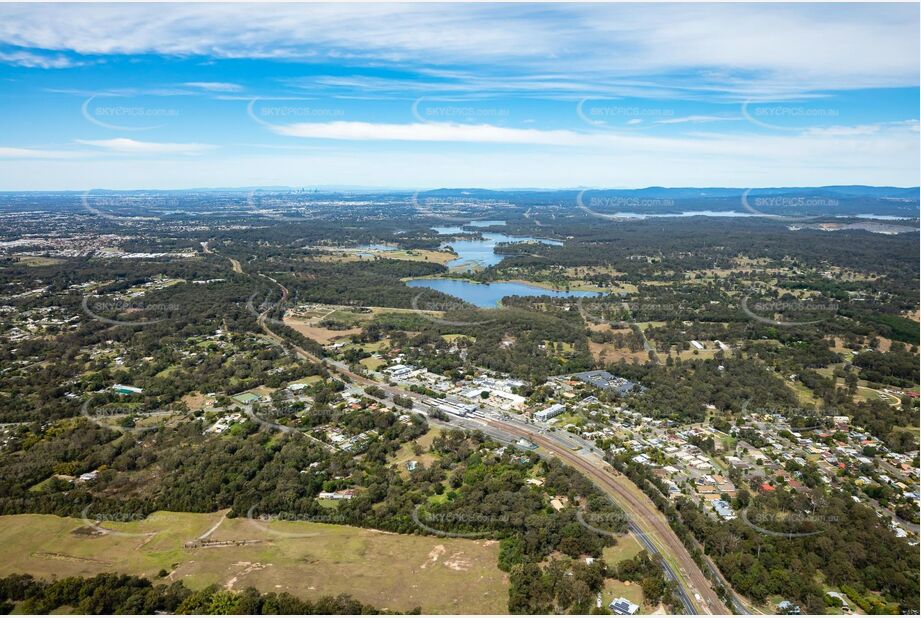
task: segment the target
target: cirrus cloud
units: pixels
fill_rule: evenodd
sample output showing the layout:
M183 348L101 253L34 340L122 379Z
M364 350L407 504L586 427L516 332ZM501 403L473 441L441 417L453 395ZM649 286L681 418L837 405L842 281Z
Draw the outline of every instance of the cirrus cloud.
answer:
M94 147L113 152L128 154L169 154L196 155L214 149L215 145L196 143L177 143L140 141L128 138L115 138L102 140L89 140L81 139L73 140L77 143Z

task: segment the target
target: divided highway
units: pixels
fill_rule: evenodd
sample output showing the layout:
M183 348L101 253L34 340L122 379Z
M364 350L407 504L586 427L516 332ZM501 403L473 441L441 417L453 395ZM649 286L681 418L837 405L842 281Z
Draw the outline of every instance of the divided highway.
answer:
M540 427L511 419L497 411L487 411L487 417L452 417L452 423L436 422L430 419L433 424L481 431L505 442L512 442L523 438L537 445L544 456L554 456L580 471L618 504L630 520L629 528L650 554L659 558L668 578L676 583L677 593L688 614L704 614L727 615L732 613L717 595L711 584L653 502L634 484L602 460L595 446L575 436L546 433ZM410 398L419 406L416 410L423 413L428 412L421 402L422 397L417 393L373 381L351 371L345 363L315 356L272 331L267 322L270 307L258 315L257 322L267 336L278 343L288 345L301 357L312 362L323 364L333 371L348 377L354 384L380 387L391 397L397 395ZM270 277L263 275L281 288L284 300L288 295L288 289ZM734 598L736 612L748 613L745 607ZM239 267L239 262L233 261L234 271Z

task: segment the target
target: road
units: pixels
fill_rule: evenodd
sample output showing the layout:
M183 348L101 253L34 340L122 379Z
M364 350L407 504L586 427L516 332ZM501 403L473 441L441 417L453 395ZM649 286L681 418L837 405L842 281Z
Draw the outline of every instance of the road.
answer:
M225 256L224 257L230 261L233 272L239 274L243 274L242 264L236 259ZM219 255L209 247L209 243L206 241L201 242L202 249L205 254Z
M554 456L581 472L622 508L630 521L629 528L652 555L659 557L668 578L676 582L676 591L689 614L732 614L719 598L707 579L654 503L626 477L617 473L601 458L593 444L587 447L576 442L579 438L569 435L542 434L539 428L523 423L491 417L465 417L451 416L451 423L442 423L430 418L430 423L447 427L481 431L503 442L513 443L524 437L542 449L546 455ZM346 375L356 384L373 385L380 388L391 397L395 395L412 398L419 406L413 406L415 410L426 414L427 407L422 407L420 394L376 382L353 372L343 363L324 358L326 364L342 374ZM578 455L572 451L573 446L580 450ZM311 354L309 359L316 360Z
M689 614L732 614L720 599L706 577L656 506L637 486L624 476L617 473L606 463L597 448L576 436L544 433L540 427L508 418L497 411L488 411L489 417L451 417L454 422L447 424L431 421L435 424L482 431L506 442L513 442L521 438L531 441L549 455L554 456L583 473L621 507L630 520L629 528L652 555L659 557L668 578L676 582L677 593ZM375 381L351 371L345 363L326 358L320 358L298 346L291 344L270 329L267 318L270 308L258 314L257 322L264 333L275 342L289 347L305 360L322 364L347 377L356 385L372 385L380 388L390 396L410 397L415 403L414 408L423 413L427 411L419 394ZM288 289L270 277L261 275L279 286L282 292L282 302L288 298ZM736 609L747 613L739 603Z
M679 583L678 592L690 613L731 614L722 602L683 544L671 528L664 516L647 496L626 477L616 472L603 459L593 445L587 445L577 437L567 434L543 433L526 424L485 418L485 423L505 430L530 440L557 458L583 473L616 502L629 518L631 530L654 556L659 556L669 578Z
M644 350L649 355L651 360L657 364L662 364L654 348L650 343L643 330L637 322L629 305L625 300L622 304L622 307L627 314L628 318L624 321L609 321L590 314L585 311L582 304L582 299L580 298L577 303L581 316L586 322L590 322L596 324L608 324L613 328L629 327L640 336Z
M867 390L876 393L879 398L887 402L890 406L899 408L901 405L901 399L897 396L891 393L883 392L882 390L862 385L858 385L857 388Z
M649 354L651 359L657 364L661 364L657 354L652 346L649 342L643 330L638 324L628 303L625 301L622 306L628 315L628 321L636 333L637 331L642 339L644 350Z

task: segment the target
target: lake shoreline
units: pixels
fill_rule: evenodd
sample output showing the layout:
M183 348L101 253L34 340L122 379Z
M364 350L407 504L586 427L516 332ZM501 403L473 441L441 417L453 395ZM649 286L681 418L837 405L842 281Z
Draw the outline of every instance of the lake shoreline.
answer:
M571 290L567 291L555 289L548 284L538 285L531 282L521 281L481 282L464 278L421 277L405 280L406 286L416 288L428 288L455 297L480 308L495 308L501 306L501 298L513 296L525 297L532 296L548 296L556 298L567 298L590 297L601 295L605 292Z

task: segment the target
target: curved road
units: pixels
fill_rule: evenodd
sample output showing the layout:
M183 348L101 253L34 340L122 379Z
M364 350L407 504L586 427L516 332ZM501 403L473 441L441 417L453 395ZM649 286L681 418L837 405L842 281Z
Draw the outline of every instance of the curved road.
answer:
M484 419L485 424L496 426L532 441L572 467L580 471L613 499L631 520L631 529L652 554L659 556L670 579L675 580L686 607L690 604L692 613L731 614L712 588L709 582L655 504L626 477L613 471L607 463L591 455L586 456L578 455L543 434L491 419ZM682 584L686 585L693 598L684 590Z
M617 473L604 461L596 457L597 463L592 463L589 456L580 456L532 428L495 419L477 418L477 422L507 435L526 438L583 473L616 502L630 519L629 528L650 553L659 557L668 578L676 582L677 593L689 614L732 614L718 596L708 580L654 503L626 477ZM420 402L422 398L419 394L382 384L351 371L345 363L318 357L287 341L268 327L267 317L271 307L258 314L257 322L265 334L276 343L288 345L301 357L312 362L323 364L351 379L353 383L378 386L391 396L398 395ZM282 292L282 303L288 296L288 289L273 278L259 274L279 286ZM240 266L236 260L231 260L235 273ZM738 603L734 603L737 611L746 609Z

